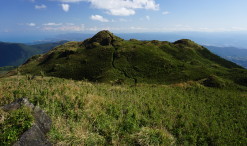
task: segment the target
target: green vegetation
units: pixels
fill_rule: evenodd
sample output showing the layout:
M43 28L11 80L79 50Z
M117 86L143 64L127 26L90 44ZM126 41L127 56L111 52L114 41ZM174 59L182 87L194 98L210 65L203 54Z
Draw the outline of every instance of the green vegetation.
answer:
M15 66L7 66L3 67L0 67L0 75L3 74L7 73L7 72L16 68Z
M27 45L15 43L8 43L0 42L0 67L7 66L16 66L20 65L26 61L26 59L27 59L33 55L39 53L39 51L34 49L31 47Z
M0 78L0 105L8 104L20 97L27 97L34 105L38 105L51 116L53 123L52 129L48 135L51 142L56 145L245 145L247 141L246 137L247 133L247 70L231 62L217 56L206 49L190 40L183 39L173 43L156 41L140 41L133 39L127 41L120 38L107 31L101 31L93 37L82 42L70 42L54 48L46 54L33 56L24 64L8 74L9 77Z
M53 48L57 46L61 45L67 42L69 42L64 40L62 41L47 43L42 43L33 45L29 45L40 52L38 53L40 54L47 53L49 51Z
M39 54L45 53L47 52L56 46L60 45L65 43L67 41L62 41L58 42L51 43L32 45L28 45L17 43L10 43L0 42L0 67L9 66L18 66L24 63L26 60L34 55Z
M120 38L107 31L101 31L93 37L82 42L69 42L53 49L44 55L36 56L28 60L28 62L17 69L23 74L42 75L39 73L43 72L47 76L51 76L79 80L87 79L87 80L95 82L103 82L120 84L124 83L133 84L140 83L163 84L179 83L194 80L192 81L197 81L205 79L211 76L214 76L243 85L242 81L247 79L247 70L210 52L205 48L197 44L190 40L183 39L173 43L157 41L140 41L133 39L127 41ZM236 69L239 70L233 77L232 74ZM17 75L17 71L11 73ZM235 76L239 76L236 80Z
M33 117L31 114L31 110L28 108L22 107L22 108L12 111L9 113L5 112L0 109L1 118L0 125L0 132L1 130L0 137L0 145L10 145L17 141L20 135L32 126L33 121Z
M225 86L218 88L206 87L202 85L203 81L196 82L192 81L176 84L168 85L144 84L136 84L136 86L126 85L115 85L100 83L92 83L85 81L78 81L49 77L43 77L37 76L32 79L27 75L25 76L14 76L0 79L0 106L9 103L20 97L28 97L31 102L45 110L52 117L53 127L49 134L49 138L54 144L61 145L173 145L244 145L247 143L246 134L247 125L246 121L247 117L247 88L239 85L229 86ZM211 81L216 82L221 82L219 78L210 77Z

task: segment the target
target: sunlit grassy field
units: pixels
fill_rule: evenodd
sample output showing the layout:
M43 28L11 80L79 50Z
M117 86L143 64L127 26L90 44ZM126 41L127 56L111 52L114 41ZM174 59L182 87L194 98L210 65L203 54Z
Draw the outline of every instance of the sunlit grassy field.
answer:
M27 75L25 76L16 76L0 79L0 106L11 102L18 98L26 97L34 104L39 106L43 109L51 116L53 123L52 129L48 134L49 140L55 145L246 145L247 141L246 134L247 136L247 91L245 87L238 87L231 89L219 88L211 88L205 87L196 82L188 82L179 84L167 85L144 84L130 85L117 85L98 83L93 83L86 81L78 81L48 77L32 77Z

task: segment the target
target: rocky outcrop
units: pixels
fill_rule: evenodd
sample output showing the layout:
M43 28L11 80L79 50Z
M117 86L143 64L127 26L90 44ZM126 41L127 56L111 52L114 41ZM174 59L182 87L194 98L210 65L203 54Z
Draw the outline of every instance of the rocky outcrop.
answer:
M21 98L10 104L0 107L6 112L7 112L18 109L24 106L25 106L31 109L32 110L32 114L34 117L35 121L30 129L29 129L22 134L19 139L13 146L51 146L51 144L47 139L45 135L50 130L52 122L49 116L42 110L37 106L35 106L31 103L29 102L27 98Z

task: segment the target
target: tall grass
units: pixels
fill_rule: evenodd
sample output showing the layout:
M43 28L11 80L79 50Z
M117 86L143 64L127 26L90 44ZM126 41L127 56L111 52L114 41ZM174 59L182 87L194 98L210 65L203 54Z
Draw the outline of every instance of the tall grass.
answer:
M104 84L92 83L85 81L76 81L64 79L43 77L36 77L33 79L27 76L14 76L0 79L0 105L7 104L20 97L26 97L33 103L40 106L43 109L51 116L53 123L52 129L49 133L49 139L56 145L176 145L244 145L247 143L246 134L247 125L246 121L247 117L247 93L245 88L228 90L224 89L207 88L196 83L171 85L157 85L137 84L137 86Z

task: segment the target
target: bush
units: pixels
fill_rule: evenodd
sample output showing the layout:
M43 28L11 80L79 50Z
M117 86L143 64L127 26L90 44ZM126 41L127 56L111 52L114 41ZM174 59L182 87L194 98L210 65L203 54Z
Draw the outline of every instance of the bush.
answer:
M1 110L1 112L0 112L2 116L1 118L0 129L1 133L0 134L0 145L10 145L17 141L20 135L26 131L27 129L31 127L34 119L32 115L31 114L31 110L28 108L23 108L25 107L18 109L13 111L9 113L7 113Z
M208 87L212 87L221 88L225 86L225 82L218 77L213 75L209 76L206 80L203 81L203 85Z

